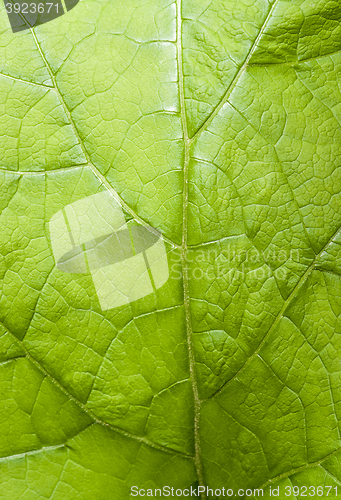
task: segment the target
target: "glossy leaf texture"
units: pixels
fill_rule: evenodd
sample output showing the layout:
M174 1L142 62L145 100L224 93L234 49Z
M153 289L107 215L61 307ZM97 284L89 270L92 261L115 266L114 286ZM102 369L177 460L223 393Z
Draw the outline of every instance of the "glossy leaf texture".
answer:
M82 0L70 13L35 29L12 34L4 7L0 13L0 282L1 290L0 309L0 495L2 499L124 500L130 498L130 488L191 487L199 484L217 488L265 488L290 485L341 486L341 339L341 3L336 0L110 0ZM62 207L105 190L115 194L128 219L145 223L161 231L167 248L170 279L153 294L117 308L102 312L90 274L66 274L55 266L47 223Z

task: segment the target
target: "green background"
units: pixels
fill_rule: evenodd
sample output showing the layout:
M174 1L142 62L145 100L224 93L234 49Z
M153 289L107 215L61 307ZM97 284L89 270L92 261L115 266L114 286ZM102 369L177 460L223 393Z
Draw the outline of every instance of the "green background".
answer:
M5 499L128 500L132 485L142 488L204 484L214 488L257 488L269 485L341 485L341 388L341 231L341 3L334 0L176 0L82 0L70 13L35 29L13 34L3 5L0 12L0 322L0 497ZM123 307L102 312L90 274L64 274L55 267L47 227L51 216L66 205L105 189L116 193L127 215L161 230L167 245L170 279L157 293Z

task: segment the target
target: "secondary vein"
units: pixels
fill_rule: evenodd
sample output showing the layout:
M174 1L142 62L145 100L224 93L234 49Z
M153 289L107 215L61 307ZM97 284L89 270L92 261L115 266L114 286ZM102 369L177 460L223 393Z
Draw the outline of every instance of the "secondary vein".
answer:
M208 127L215 117L220 111L224 105L228 100L234 88L240 79L240 78L246 69L253 54L257 46L259 41L263 34L267 24L279 0L275 0L270 9L255 40L246 56L243 64L228 87L224 95L218 104L211 113L191 139L192 142L199 137L204 130Z

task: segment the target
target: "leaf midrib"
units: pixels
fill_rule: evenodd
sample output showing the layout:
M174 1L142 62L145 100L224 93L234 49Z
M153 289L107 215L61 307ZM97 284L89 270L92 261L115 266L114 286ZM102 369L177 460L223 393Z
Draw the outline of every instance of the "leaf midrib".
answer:
M191 141L189 137L186 111L182 51L182 0L176 0L177 12L177 58L181 121L183 130L184 148L183 183L183 209L181 258L183 283L184 304L186 323L187 342L188 350L190 377L192 384L194 403L194 452L195 450L194 462L199 485L203 486L205 485L201 452L201 445L199 432L201 403L199 398L195 359L192 327L190 305L189 280L187 267L188 223L188 199L189 195L188 191L189 171ZM203 500L207 495L201 494Z
M177 37L178 71L180 102L180 108L184 142L185 147L183 172L184 178L183 201L183 227L182 250L183 285L184 291L184 303L186 318L187 339L189 356L190 372L192 383L194 399L194 435L195 455L194 459L199 485L205 485L202 459L201 454L200 429L200 415L202 402L199 397L198 388L191 319L189 285L189 281L187 265L188 215L188 179L191 145L209 125L228 99L233 89L243 73L253 53L269 19L278 1L276 0L270 9L256 39L250 49L243 64L232 81L219 103L196 133L190 139L188 132L185 98L182 53L182 0L177 0ZM201 496L204 500L206 496L204 492Z

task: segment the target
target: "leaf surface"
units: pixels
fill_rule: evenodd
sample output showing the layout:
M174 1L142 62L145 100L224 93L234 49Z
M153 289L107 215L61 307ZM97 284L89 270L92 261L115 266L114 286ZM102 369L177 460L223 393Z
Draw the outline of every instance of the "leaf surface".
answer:
M315 486L341 485L341 392L341 252L341 168L341 5L336 0L205 0L81 1L70 13L40 27L13 35L3 6L0 15L0 112L0 224L1 230L0 253L0 408L0 492L2 499L128 500L131 486L146 488L206 486L216 489L265 488L264 499L272 487ZM103 191L112 192L129 220L151 225L164 235L170 274L168 282L152 294L124 306L102 311L90 273L68 274L55 267L48 225L51 217L66 206Z

